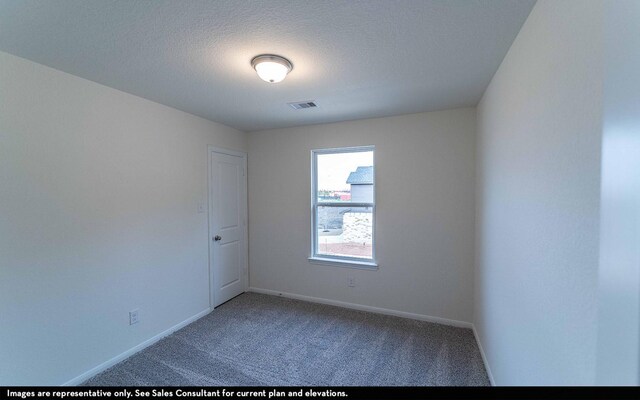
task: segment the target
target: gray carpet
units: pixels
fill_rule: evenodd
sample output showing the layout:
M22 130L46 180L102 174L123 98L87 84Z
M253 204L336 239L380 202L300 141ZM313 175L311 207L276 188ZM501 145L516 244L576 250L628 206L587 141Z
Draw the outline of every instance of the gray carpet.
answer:
M297 385L312 386L388 385L392 386L463 385L483 386L489 383L474 336L471 330L299 301L253 293L246 293L221 306L206 316L87 381L83 385L176 385L248 386Z

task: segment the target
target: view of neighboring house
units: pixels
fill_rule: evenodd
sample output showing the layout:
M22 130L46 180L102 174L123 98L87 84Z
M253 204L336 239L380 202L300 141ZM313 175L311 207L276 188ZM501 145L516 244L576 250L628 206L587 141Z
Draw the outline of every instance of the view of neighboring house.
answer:
M355 257L372 257L372 211L370 207L348 207L321 207L318 226L321 239L319 243L319 250L326 254L332 254ZM340 200L367 203L371 203L373 199L373 166L358 166L355 171L351 172L348 177L346 183L350 184L350 192L339 192ZM338 199L338 192L333 192L333 197Z
M351 185L351 201L356 202L371 202L373 199L373 166L358 166L355 172L351 172L346 182Z
M367 203L372 201L373 197L373 166L357 166L356 171L350 172L348 177L346 183L350 184L350 191L328 191L323 195L319 196L319 200L323 200L363 202ZM326 233L330 230L342 230L343 226L344 214L352 212L371 212L370 208L360 207L323 207L321 210L319 228Z

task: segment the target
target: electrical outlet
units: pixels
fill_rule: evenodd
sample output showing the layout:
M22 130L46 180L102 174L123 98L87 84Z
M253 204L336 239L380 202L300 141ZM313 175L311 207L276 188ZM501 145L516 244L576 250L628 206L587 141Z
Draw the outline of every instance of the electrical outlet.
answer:
M349 277L348 280L348 286L350 287L354 287L356 286L356 282L354 277Z
M139 311L140 310L136 309L129 312L129 321L130 325L133 325L138 323L139 321Z

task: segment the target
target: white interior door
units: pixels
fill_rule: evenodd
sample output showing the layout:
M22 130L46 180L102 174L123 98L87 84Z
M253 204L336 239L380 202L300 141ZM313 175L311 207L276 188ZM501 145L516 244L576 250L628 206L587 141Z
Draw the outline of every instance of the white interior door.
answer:
M209 216L210 242L211 298L212 306L215 307L246 291L247 274L246 261L246 175L245 171L246 155L242 154L227 154L211 149L210 153Z

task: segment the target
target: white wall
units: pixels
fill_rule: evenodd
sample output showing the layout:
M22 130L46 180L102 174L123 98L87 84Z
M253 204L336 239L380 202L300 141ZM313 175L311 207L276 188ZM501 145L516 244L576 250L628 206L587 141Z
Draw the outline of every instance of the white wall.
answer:
M473 250L474 242L474 182L475 108L445 111L249 133L250 286L259 288L463 321L472 321ZM310 264L308 260L310 245L310 149L376 145L377 256L380 270L374 271ZM356 278L356 288L347 287L348 276Z
M596 370L597 290L601 130L602 118L602 3L598 1L555 1L539 0L486 91L478 107L477 246L475 300L475 323L497 385L517 385L594 384Z
M246 147L246 135L233 129L0 52L0 384L61 384L209 307L208 284L208 231L206 214L197 214L197 202L207 202L207 144L242 150ZM141 323L128 326L128 311L139 307Z
M605 13L605 70L602 166L601 227L601 245L599 279L600 289L598 347L598 384L640 385L640 126L640 25L640 3L636 0L607 1Z

